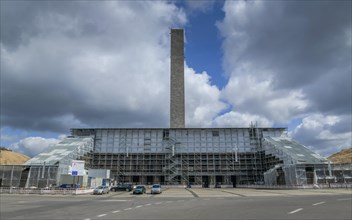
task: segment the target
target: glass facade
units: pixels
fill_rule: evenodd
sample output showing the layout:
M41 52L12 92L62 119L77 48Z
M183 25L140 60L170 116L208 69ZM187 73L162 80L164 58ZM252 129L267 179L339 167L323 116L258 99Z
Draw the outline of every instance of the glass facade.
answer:
M0 185L4 187L49 187L59 184L60 174L68 174L72 160L85 160L86 169L99 169L110 170L110 177L116 182L128 182L136 184L146 184L159 183L167 185L201 185L205 187L218 184L235 186L240 185L271 185L301 186L313 184L329 184L333 183L344 184L352 184L351 166L330 165L328 161L286 136L286 128L258 128L253 126L248 128L182 128L166 129L162 128L140 129L120 129L116 128L98 129L71 129L72 136L68 137L57 145L50 148L28 161L24 165L12 166L8 165L0 166Z
M262 138L267 136L278 137L286 132L286 128L261 128L252 127L248 128L208 128L152 129L71 129L72 135L76 136L93 135L95 139L95 147L88 163L91 168L98 169L110 169L113 177L117 182L150 183L156 182L164 184L247 184L255 184L264 182L263 172L268 169L264 163L265 156L262 145Z

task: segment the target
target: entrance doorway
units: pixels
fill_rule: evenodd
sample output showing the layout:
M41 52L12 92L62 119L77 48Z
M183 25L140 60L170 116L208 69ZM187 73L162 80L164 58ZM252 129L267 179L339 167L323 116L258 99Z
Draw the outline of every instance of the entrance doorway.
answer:
M205 188L209 188L209 176L202 176L202 187Z
M231 181L234 189L235 187L236 189L237 180L237 176L233 175L231 177Z
M132 178L132 182L135 183L139 184L140 182L140 177L138 176L133 176Z
M216 184L222 184L223 182L223 176L216 176L215 178Z
M153 176L147 176L147 184L150 185L153 183Z

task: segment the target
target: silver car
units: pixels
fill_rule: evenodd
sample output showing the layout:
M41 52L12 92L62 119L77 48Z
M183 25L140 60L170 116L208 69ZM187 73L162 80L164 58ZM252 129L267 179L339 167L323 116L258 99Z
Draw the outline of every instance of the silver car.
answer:
M96 195L108 194L109 192L110 191L108 186L100 186L98 187L93 190L93 194Z
M151 194L160 194L162 192L161 189L161 185L159 184L153 184L151 188Z

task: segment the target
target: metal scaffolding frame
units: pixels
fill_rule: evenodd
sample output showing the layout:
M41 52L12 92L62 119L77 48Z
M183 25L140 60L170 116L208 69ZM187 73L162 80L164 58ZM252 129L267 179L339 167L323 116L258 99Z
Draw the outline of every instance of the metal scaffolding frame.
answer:
M60 175L69 173L70 161L76 159L85 160L86 168L111 170L111 178L116 182L130 182L136 184L147 184L158 183L172 185L201 185L205 187L216 184L233 185L282 185L291 186L320 185L340 184L341 185L352 184L352 166L348 165L331 164L305 147L284 136L286 129L282 128L259 128L252 126L248 128L186 128L166 129L162 128L142 129L119 129L115 128L99 129L71 129L72 135L52 148L26 162L22 165L12 166L6 165L0 166L0 186L15 187L48 187L58 185Z
M273 156L267 158L263 152L262 138L267 136L278 137L286 132L286 128L259 128L254 125L246 128L164 128L126 129L112 128L90 129L70 129L73 136L94 136L95 146L94 150L88 158L92 158L87 163L92 169L110 169L113 179L117 182L127 182L149 184L156 182L169 185L180 184L208 185L215 184L264 184L264 178L263 174L269 167L263 162L269 158L273 161L279 161Z

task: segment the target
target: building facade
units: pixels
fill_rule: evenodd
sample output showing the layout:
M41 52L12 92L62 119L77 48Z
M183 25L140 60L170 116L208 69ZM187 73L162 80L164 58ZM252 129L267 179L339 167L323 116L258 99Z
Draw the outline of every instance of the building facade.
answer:
M28 187L47 187L60 185L60 176L70 174L70 166L73 160L84 160L86 170L110 170L110 181L116 183L127 182L135 184L145 184L160 183L164 185L196 185L206 187L218 184L231 186L258 185L276 186L280 185L291 186L304 186L318 184L352 184L351 165L345 166L330 164L326 159L321 157L302 145L287 137L285 128L259 128L252 126L248 128L134 128L127 129L117 128L77 128L71 129L72 136L68 137L54 147L44 151L22 165L14 166L0 166L0 178L3 186Z
M94 136L94 151L90 154L89 159L86 163L91 169L111 169L111 177L117 182L128 182L145 184L158 183L171 185L180 184L208 185L221 184L231 185L256 184L264 184L264 174L279 164L285 166L303 164L303 169L306 173L305 163L314 171L315 164L327 166L327 160L315 154L303 146L285 137L286 128L259 128L252 126L248 128L177 128L125 129L110 128L104 129L71 129L72 136ZM299 180L294 179L287 183L293 185L297 184ZM279 141L286 141L284 145L280 147ZM291 174L296 178L296 169ZM284 180L278 184L287 184ZM273 143L273 137L277 143ZM291 179L291 175L286 177Z

